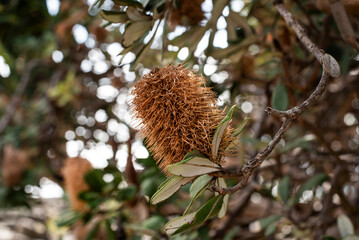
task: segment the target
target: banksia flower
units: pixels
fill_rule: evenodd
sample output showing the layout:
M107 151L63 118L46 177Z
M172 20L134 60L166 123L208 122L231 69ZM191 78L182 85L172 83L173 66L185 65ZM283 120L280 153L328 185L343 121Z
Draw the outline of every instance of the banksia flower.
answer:
M3 161L1 170L2 182L5 187L12 187L20 183L23 177L23 174L25 170L29 167L30 163L28 154L26 151L17 149L15 148L11 145L5 145L4 150Z
M216 106L216 100L210 88L206 87L203 77L195 74L181 65L169 65L160 69L156 68L146 75L135 85L135 89L131 92L134 96L132 103L132 110L135 118L140 120L138 126L150 149L160 168L162 169L171 164L181 161L186 154L193 150L198 150L214 162L221 164L223 160L223 154L225 149L233 139L230 136L230 130L227 130L221 142L219 149L219 154L215 159L212 155L212 140L214 133L220 122L224 117L224 112Z
M185 26L191 26L198 25L205 17L204 18L204 13L201 7L201 4L205 1L203 0L184 0L180 1L174 1L179 4L175 7L173 2L170 2L171 6L170 8L169 19L168 19L172 26L174 27L178 25Z
M85 159L77 157L78 158L70 158L66 159L64 166L62 169L62 173L64 178L65 186L65 190L67 191L71 205L72 209L81 212L85 212L88 208L87 204L83 201L78 198L78 194L83 191L90 189L84 179L85 174L89 171L93 169L89 161Z

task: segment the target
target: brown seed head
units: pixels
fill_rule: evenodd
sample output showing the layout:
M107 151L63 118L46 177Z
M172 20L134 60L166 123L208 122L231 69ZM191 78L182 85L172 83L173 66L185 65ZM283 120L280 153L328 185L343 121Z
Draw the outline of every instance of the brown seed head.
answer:
M135 85L135 89L131 92L134 96L132 103L132 110L135 118L140 120L139 126L141 134L144 137L160 168L163 169L168 165L181 161L187 152L194 150L198 150L215 162L221 163L224 150L228 145L232 139L228 129L221 143L219 153L217 158L213 159L211 152L212 148L212 140L215 130L224 116L224 112L217 107L214 95L210 88L206 87L203 77L195 74L181 65L169 65L160 69L156 68L146 75Z
M178 1L178 6L174 7L173 2L170 2L171 6L170 8L171 8L169 16L169 20L170 24L174 27L178 25L185 26L191 26L198 25L204 18L205 20L203 9L202 11L201 4L205 1L203 0L180 0L182 1Z
M89 161L85 159L77 157L78 158L67 158L65 162L63 169L62 167L62 172L64 179L65 184L65 188L68 193L69 199L70 200L72 209L82 212L85 212L88 208L87 204L83 201L78 198L78 194L83 191L90 189L84 179L85 174L89 171L93 169Z

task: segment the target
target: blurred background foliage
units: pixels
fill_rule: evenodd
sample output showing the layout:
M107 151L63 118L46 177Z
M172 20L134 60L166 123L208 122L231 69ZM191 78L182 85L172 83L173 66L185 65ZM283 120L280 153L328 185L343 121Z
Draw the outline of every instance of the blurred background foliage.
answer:
M280 120L267 116L264 111L267 106L282 110L295 106L309 96L320 79L321 67L305 49L268 0L245 1L241 0L143 0L33 1L5 0L0 3L0 117L1 182L0 187L0 239L70 239L72 235L82 239L168 239L161 228L169 219L182 214L190 200L188 186L159 206L150 206L148 201L165 177L158 169L132 122L128 103L133 84L152 68L181 62L204 76L218 96L218 105L224 107L236 104L242 109L234 115L232 123L235 127L246 115L252 118L242 137L240 154L226 159L227 167L241 165L266 146L281 124ZM287 0L284 5L295 16L313 41L337 59L342 69L342 76L332 80L319 105L314 107L298 119L271 155L253 175L247 187L230 197L229 212L223 219L212 219L202 226L171 238L172 239L358 239L359 219L359 83L358 52L354 43L342 38L342 26L334 21L328 0ZM355 33L359 30L359 3L353 0L343 2ZM81 161L86 158L90 163L64 168L65 162ZM76 209L74 201L82 201L82 207ZM235 178L227 182L234 185Z

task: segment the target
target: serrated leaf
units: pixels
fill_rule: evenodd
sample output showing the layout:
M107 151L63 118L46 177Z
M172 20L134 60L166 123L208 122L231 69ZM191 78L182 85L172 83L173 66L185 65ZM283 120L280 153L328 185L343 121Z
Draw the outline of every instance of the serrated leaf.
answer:
M212 179L212 177L206 174L197 178L192 184L190 188L190 193L191 201L189 205L187 207L184 213L185 215L189 211L194 203L199 197L199 196L203 194L203 193L206 189L210 183Z
M165 200L171 196L182 186L186 184L194 179L194 177L188 178L181 177L177 176L174 176L169 179L165 181L165 185L164 183L159 190L153 195L150 202L154 205L160 202Z
M259 220L260 226L261 226L261 230L262 230L268 227L269 225L274 223L278 221L281 217L280 215L272 215L267 217L266 217Z
M289 198L290 188L290 177L288 176L286 176L280 180L278 187L278 194L281 200L286 204Z
M278 84L274 87L273 91L271 104L274 109L282 111L287 110L287 109L289 105L289 100L286 88L284 84Z
M126 13L124 12L119 12L111 11L101 10L100 13L102 17L103 18L108 21L112 23L124 23L129 20L129 19Z
M215 172L220 170L220 166L206 158L200 157L191 157L189 158L184 160L178 163L170 165L166 167L166 171L174 175L184 177L191 177L198 176L209 173Z
M353 235L354 233L354 228L352 223L350 219L344 213L337 218L337 223L340 234L342 238L344 238L350 235Z
M216 196L210 200L200 208L197 212L189 214L186 215L186 219L185 216L180 217L173 220L167 223L164 228L166 234L171 235L176 234L203 223L204 222L208 219L214 216L219 212L222 205L223 197L224 196L220 195Z
M229 194L225 194L227 195L224 195L223 202L222 206L218 214L218 217L221 218L225 216L227 212L228 208L229 196ZM227 184L224 178L217 178L216 181L216 185L220 187L225 188L227 187Z
M138 21L147 21L151 20L151 16L146 15L142 12L138 11L135 7L131 6L129 6L126 11L127 14L129 18L130 19L137 22Z
M223 135L232 117L234 110L238 107L235 105L233 106L232 106L227 115L222 121L217 128L214 135L212 142L212 154L214 158L216 158L218 153L219 146L221 142Z
M141 37L147 32L150 30L152 24L151 21L142 21L138 22L134 22L129 25L126 29L123 35L122 44L125 48L129 47L131 45Z
M297 204L302 196L303 192L307 190L310 190L319 185L323 183L328 177L325 173L318 173L306 182L303 185L298 191L294 197L292 204L293 205Z

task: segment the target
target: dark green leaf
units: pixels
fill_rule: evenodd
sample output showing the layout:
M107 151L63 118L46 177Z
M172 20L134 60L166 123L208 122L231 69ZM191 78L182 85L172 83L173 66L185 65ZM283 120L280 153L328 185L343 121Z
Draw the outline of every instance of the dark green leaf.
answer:
M304 191L310 190L319 185L323 183L328 177L325 173L318 173L306 182L303 185L298 191L295 196L293 200L292 205L294 205L298 203Z
M99 192L101 192L103 187L106 186L106 182L104 182L103 177L103 172L100 171L102 170L97 169L93 169L95 170L92 170L87 173L86 174L84 178L86 182L89 186L91 190Z
M111 227L111 223L109 219L107 219L105 220L106 234L107 240L116 240L116 236L114 231L113 231Z
M260 225L262 230L266 228L271 224L272 224L278 221L281 217L280 215L272 215L267 217L266 217L259 220Z
M193 182L193 183L190 188L190 193L191 201L189 205L187 207L184 213L185 214L190 210L194 203L203 193L206 189L208 185L209 185L212 178L211 176L207 175L203 175L199 177Z
M238 226L234 226L236 227L232 227L224 237L223 240L232 240L235 236L238 231L240 231L240 227Z
M283 177L279 183L278 190L278 194L282 201L286 204L288 200L290 192L290 178L289 176L285 176L284 179Z
M120 201L127 201L132 199L136 197L137 191L137 187L133 185L130 185L127 187L119 190L118 197L117 199Z
M276 225L277 224L273 223L269 225L266 229L264 233L265 237L269 237L271 235L275 233L276 229Z
M100 194L97 192L85 191L78 194L78 196L79 199L86 201L86 202L95 200L100 197Z
M85 238L85 240L90 240L95 239L98 233L100 226L101 222L98 222L88 233Z
M287 110L287 109L289 105L289 100L287 92L285 85L281 84L277 84L274 88L273 90L272 101L271 103L273 108L277 110L281 110L282 111Z

